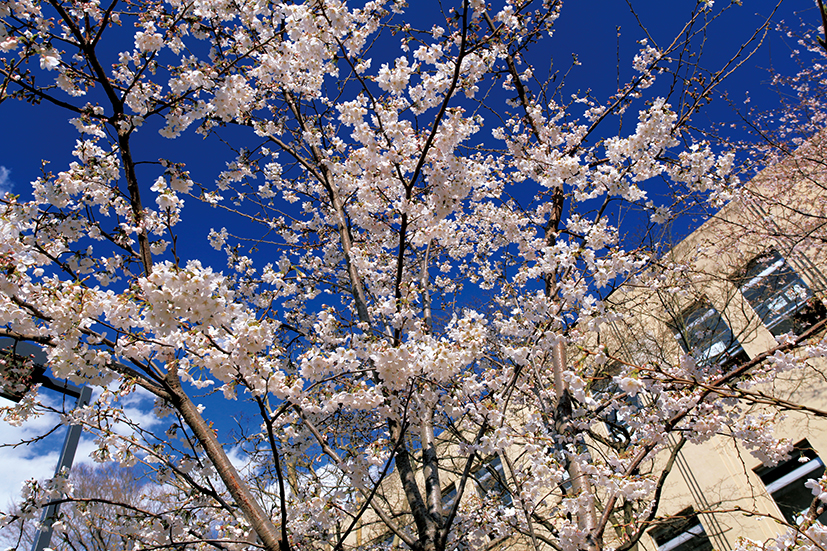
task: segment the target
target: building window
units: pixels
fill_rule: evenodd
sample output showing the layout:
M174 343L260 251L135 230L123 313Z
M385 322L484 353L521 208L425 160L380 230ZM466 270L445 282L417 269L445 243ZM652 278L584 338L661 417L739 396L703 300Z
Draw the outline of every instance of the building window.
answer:
M825 465L813 450L807 440L803 440L795 446L791 459L774 467L760 467L754 470L765 485L767 491L776 503L787 522L791 524L800 524L809 509L814 497L810 489L805 486L807 479L819 479L825 472ZM827 511L817 518L821 522L827 525Z
M647 532L655 541L658 547L658 551L712 551L713 547L705 531L692 507L689 507L676 515L665 520Z
M450 511L453 506L455 501L457 497L457 487L456 483L452 483L450 486L442 491L442 500L443 514L447 515Z
M400 540L399 537L392 533L388 534L379 539L382 540L378 542L380 549L386 549L390 550L399 548L399 544Z
M801 334L812 325L825 317L825 309L821 302L814 297L812 291L777 251L771 249L753 259L733 279L742 294L770 332L776 336L791 332L795 334Z
M747 355L727 324L722 318L719 312L707 301L697 303L678 316L672 327L676 338L685 352L691 354L701 366L718 366L724 371L749 359Z
M508 506L512 504L513 499L505 484L507 480L501 459L498 455L495 455L487 461L478 469L474 473L474 477L477 483L478 489L481 496L492 495L500 500L504 505Z
M623 400L613 403L613 397L624 393L612 379L622 371L622 365L618 362L614 361L607 364L600 373L596 376L591 385L591 391L595 400L599 402L605 401L608 405L603 409L602 418L607 430L610 440L615 444L625 447L630 443L632 432L629 422L633 415L641 408L640 395L632 396L625 396Z

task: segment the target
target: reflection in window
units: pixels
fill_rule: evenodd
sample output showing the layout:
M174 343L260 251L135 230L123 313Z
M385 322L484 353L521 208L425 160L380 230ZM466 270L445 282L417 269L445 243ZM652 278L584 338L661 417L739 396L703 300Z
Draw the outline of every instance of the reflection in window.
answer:
M398 549L400 540L396 535L391 533L383 536L382 540L379 544L381 549Z
M626 447L630 442L632 433L629 422L633 415L641 408L640 395L633 396L627 396L621 401L617 403L609 403L603 411L602 418L605 424L610 438L614 443ZM600 375L596 377L592 384L591 389L594 399L600 402L605 401L610 402L614 396L624 393L612 379L622 371L621 363L615 361L607 364Z
M479 492L481 496L490 495L497 497L504 505L509 506L513 502L512 497L505 485L506 477L500 457L496 455L474 472L474 477L477 482Z
M825 312L822 303L814 298L812 291L776 250L769 250L752 260L734 279L744 297L771 333L775 336L791 332L799 335L816 322L824 318Z
M712 551L713 547L705 531L692 507L689 507L676 515L665 520L648 532L658 546L658 551Z
M450 487L442 491L442 503L444 515L448 513L452 508L457 497L457 485L453 482Z
M809 509L814 497L810 489L805 486L807 479L819 479L825 472L825 465L812 449L808 441L804 440L796 445L791 459L774 467L758 467L755 471L778 506L785 519L791 524L800 524ZM823 523L827 524L827 511L817 518Z
M684 351L691 354L701 366L711 366L716 365L725 371L730 367L748 360L749 358L738 341L734 336L729 326L722 318L719 312L707 301L697 303L682 314L673 326L673 330Z

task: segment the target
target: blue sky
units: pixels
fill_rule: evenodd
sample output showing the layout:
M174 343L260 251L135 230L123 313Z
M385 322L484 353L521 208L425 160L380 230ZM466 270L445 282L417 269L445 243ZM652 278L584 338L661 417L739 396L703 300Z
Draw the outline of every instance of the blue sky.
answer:
M534 62L539 70L553 59L556 69L564 73L571 64L574 53L581 64L573 68L566 82L566 95L591 89L594 96L602 100L616 91L618 70L621 83L632 75L632 58L639 49L638 41L647 36L624 0L570 1L565 3L553 38L542 41L535 49ZM71 161L71 150L78 133L68 122L69 116L56 107L46 104L33 106L7 99L0 107L0 191L12 191L26 197L30 195L29 183L40 174L41 160L51 160L48 169L58 173ZM759 51L720 88L719 92L727 91L734 104L743 108L748 94L753 106L768 108L777 105L777 96L769 87L769 67L784 73L796 70L789 53L797 46L783 34L771 31ZM153 160L159 157L187 161L195 180L209 185L230 155L216 139L204 139L189 132L183 139L172 142L158 136L150 126L141 129L136 139L136 157ZM744 0L744 5L731 10L714 27L706 39L701 64L711 69L718 68L774 9L776 2ZM648 29L650 44L664 45L682 26L695 6L694 0L633 0L632 4L642 24ZM6 471L6 483L0 491L0 510L10 497L18 495L19 484L26 478L50 476L57 452L51 447L51 455L43 456L43 449L0 450L0 463ZM218 270L225 269L224 255L210 249L206 236L213 220L210 212L190 199L184 213L182 260L202 258ZM775 19L797 29L801 18L815 22L818 14L811 0L784 1ZM699 126L738 121L737 117L728 103L717 97L696 120ZM412 24L426 28L439 21L439 15L429 10L437 3L412 1L408 17L414 17ZM21 431L0 422L0 442L14 442L42 427L44 420ZM214 419L221 430L232 428L232 420ZM144 172L144 188L147 192L154 179ZM632 131L634 119L630 118L625 130ZM373 68L377 69L383 60L374 59ZM84 449L78 457L88 454L88 441ZM718 0L715 7L725 4Z
M588 90L599 99L605 99L616 90L618 68L622 83L633 75L632 58L639 49L638 41L647 36L624 0L605 0L597 2L570 1L565 3L553 37L536 44L533 61L540 72L552 61L561 76L570 68L573 53L581 64L572 69L566 80L563 96ZM65 112L46 102L33 106L8 99L0 105L0 190L11 190L25 197L31 193L29 183L41 174L41 162L47 160L46 170L58 172L73 160L71 151L78 135ZM186 161L196 180L209 185L230 157L227 148L211 137L205 140L190 130L182 140L171 141L157 135L149 123L133 140L137 157L154 161L161 157ZM748 93L753 106L769 108L777 103L777 96L769 88L770 66L782 72L795 70L789 56L794 42L777 32L770 32L759 52L718 89L719 93L726 91L733 102L742 108ZM713 70L736 52L741 43L773 10L776 2L766 0L745 1L743 6L734 8L713 26L713 32L707 36L701 64ZM695 5L694 0L659 1L655 0L635 0L632 4L652 42L664 47L682 27ZM186 211L188 245L184 258L203 258L215 254L205 241L212 215L190 200ZM817 12L811 0L786 0L774 19L797 28L802 17L812 21ZM717 99L695 118L699 126L739 120L729 104ZM413 23L429 29L431 20L439 22L439 13L422 7L435 2L411 2L417 7L404 17L413 17ZM146 189L156 176L145 172ZM634 118L628 116L625 131L633 128ZM223 258L217 258L216 269L223 269ZM384 60L374 59L374 70ZM666 78L662 77L658 85L665 84ZM724 3L718 0L716 8Z
M639 48L637 41L647 37L623 0L603 0L598 2L566 1L552 39L544 39L534 50L536 67L542 69L553 58L555 70L564 73L570 64L572 54L576 54L582 65L573 69L566 82L568 94L590 89L597 98L605 98L616 89L617 62L619 49L621 82L632 75L631 59ZM41 160L50 160L50 170L62 170L71 158L70 153L77 135L64 111L45 102L35 107L8 99L0 105L3 124L0 142L0 185L12 185L16 193L27 194L30 181L40 175ZM742 102L749 91L753 104L771 107L777 96L769 88L769 67L782 71L795 69L790 59L790 50L796 47L793 40L771 31L759 52L718 90L728 92L735 102ZM707 38L702 64L712 69L736 51L741 42L773 11L776 2L767 0L744 1L743 6L734 8L717 23ZM692 0L636 0L631 3L653 39L660 45L665 45L682 26L696 3ZM171 157L173 152L200 162L205 182L216 167L209 160L211 150L222 148L216 143L194 141L191 133L187 144L163 139L146 129L152 138L135 141L148 154L159 151ZM819 15L811 0L785 0L774 20L785 21L793 28L798 28L800 17L812 22ZM724 101L714 102L699 118L699 122L738 120ZM416 2L414 23L431 18L434 13L420 8L430 2ZM151 141L155 147L147 147L146 141ZM616 28L620 26L619 40ZM379 63L374 59L374 69Z

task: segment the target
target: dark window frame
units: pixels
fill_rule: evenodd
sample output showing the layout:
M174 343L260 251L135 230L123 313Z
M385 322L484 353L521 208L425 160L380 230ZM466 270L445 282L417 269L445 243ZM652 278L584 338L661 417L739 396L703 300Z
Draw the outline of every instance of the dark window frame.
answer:
M825 464L812 447L808 440L804 439L795 445L790 459L772 467L760 466L754 469L755 474L760 478L767 492L779 508L786 521L792 525L799 524L801 515L807 511L814 498L810 489L805 486L807 479L819 479L825 472ZM827 512L823 512L817 519L827 525Z
M724 317L705 296L683 310L672 322L669 326L684 352L693 356L699 365L707 368L718 367L724 372L750 359Z
M676 514L659 522L657 526L651 528L648 532L658 547L658 551L713 551L712 543L693 507L690 506Z
M506 506L510 506L513 502L513 497L507 486L507 479L504 466L499 454L494 454L480 465L473 473L473 477L476 482L477 488L481 497L492 494L498 497L501 502Z
M601 418L606 426L609 437L614 444L625 447L630 443L633 432L629 426L627 419L621 418L621 410L625 410L629 417L634 414L636 410L641 410L643 405L639 394L633 397L627 395L621 403L607 405ZM594 397L611 401L613 396L623 393L618 384L612 379L622 371L622 364L616 361L612 361L603 366L601 371L594 379L590 388L591 392Z
M754 257L732 275L730 279L767 329L776 337L790 332L799 335L813 325L827 316L827 311L821 301L816 298L809 286L789 263L785 257L772 247Z

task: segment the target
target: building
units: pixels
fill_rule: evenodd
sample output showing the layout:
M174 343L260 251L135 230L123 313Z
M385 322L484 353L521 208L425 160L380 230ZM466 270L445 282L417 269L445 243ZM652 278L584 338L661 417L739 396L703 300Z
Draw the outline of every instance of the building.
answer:
M751 181L729 204L671 250L660 262L669 274L659 284L642 289L632 284L619 289L609 298L615 309L628 315L601 333L612 356L634 364L673 362L684 352L694 355L699 372L723 376L750 362L759 370L767 354L791 339L814 343L824 337L827 259L825 223L827 219L827 172L822 159L824 136L819 136ZM686 443L676 456L676 467L667 479L658 510L659 521L639 543L639 548L653 551L732 550L744 538L762 542L778 536L799 523L815 498L805 483L824 474L827 455L827 417L794 409L799 403L815 411L827 412L827 365L822 358L808 359L804 368L795 369L750 388L751 398L738 400L738 418L730 420L725 430L698 444ZM774 423L777 437L788 439L795 447L790 459L770 467L730 436L749 429L750 421ZM617 438L628 438L622 429L635 416L633 403L607 431ZM739 384L736 378L721 394L738 397ZM677 437L673 434L669 443L676 445Z

